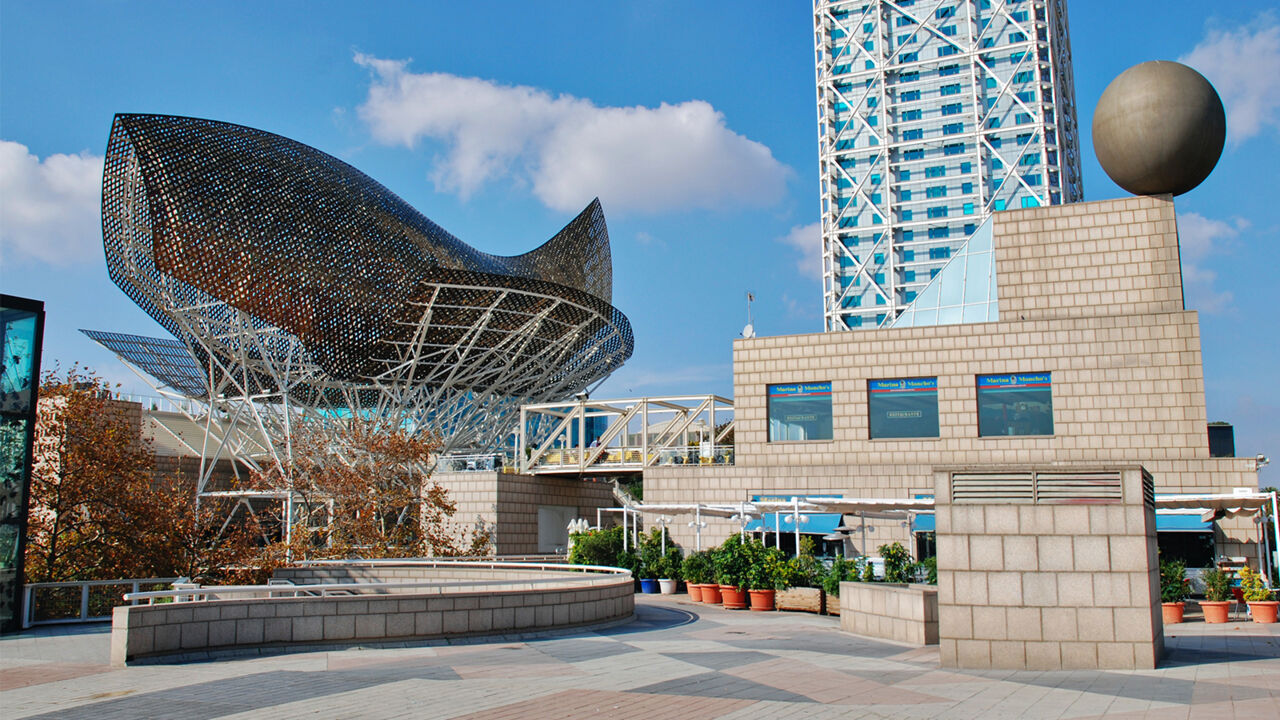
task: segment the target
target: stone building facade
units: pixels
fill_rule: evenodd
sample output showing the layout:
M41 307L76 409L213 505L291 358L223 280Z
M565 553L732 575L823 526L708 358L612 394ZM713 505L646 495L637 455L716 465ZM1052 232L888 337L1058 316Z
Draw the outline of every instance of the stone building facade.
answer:
M1257 488L1257 461L1251 458L1209 457L1198 315L1184 307L1176 221L1171 197L1141 197L1002 212L992 216L999 321L753 338L734 341L735 467L658 467L645 471L645 499L652 503L733 502L764 492L891 498L933 496L933 467L1011 464L1041 466L1074 463L1141 465L1153 476L1157 493L1208 493ZM996 373L1049 375L1053 429L1048 434L982 436L979 432L978 377ZM869 382L903 378L937 378L937 437L872 440L869 416ZM769 441L768 387L789 383L831 384L831 439ZM1220 520L1215 531L1219 555L1255 557L1256 531L1247 519ZM873 521L869 547L908 537L900 522ZM711 522L703 532L704 545L736 529L727 522ZM692 547L694 531L681 525L672 529L681 544Z

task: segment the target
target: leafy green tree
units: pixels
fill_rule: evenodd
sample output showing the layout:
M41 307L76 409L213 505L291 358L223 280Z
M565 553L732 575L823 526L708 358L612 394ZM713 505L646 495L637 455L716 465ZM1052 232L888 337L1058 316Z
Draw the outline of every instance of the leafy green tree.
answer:
M906 583L912 580L911 573L912 559L907 549L898 542L879 546L878 551L883 559L885 568L885 582L894 583Z

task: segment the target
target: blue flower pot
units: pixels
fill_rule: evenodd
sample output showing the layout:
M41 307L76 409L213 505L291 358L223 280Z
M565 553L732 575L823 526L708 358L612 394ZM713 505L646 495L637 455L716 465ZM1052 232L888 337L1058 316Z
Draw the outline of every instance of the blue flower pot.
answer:
M657 579L641 579L640 581L642 593L649 594L655 594L659 592L659 585Z

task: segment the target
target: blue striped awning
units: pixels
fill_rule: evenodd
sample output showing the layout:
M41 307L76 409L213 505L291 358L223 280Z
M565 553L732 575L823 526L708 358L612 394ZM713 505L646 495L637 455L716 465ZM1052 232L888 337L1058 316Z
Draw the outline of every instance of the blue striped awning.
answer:
M1213 529L1212 522L1202 521L1200 514L1170 513L1156 513L1156 528L1158 532L1195 532L1210 533Z
M935 532L935 516L933 513L915 515L912 521L912 533L931 532Z

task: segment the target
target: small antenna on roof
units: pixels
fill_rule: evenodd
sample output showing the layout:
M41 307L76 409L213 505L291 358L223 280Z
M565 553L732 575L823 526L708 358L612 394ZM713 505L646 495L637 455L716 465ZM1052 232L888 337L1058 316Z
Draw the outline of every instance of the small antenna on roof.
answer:
M746 294L747 306L747 323L742 332L742 336L745 338L752 338L756 335L752 321L751 308L751 304L754 300L754 296L752 292L748 291Z

